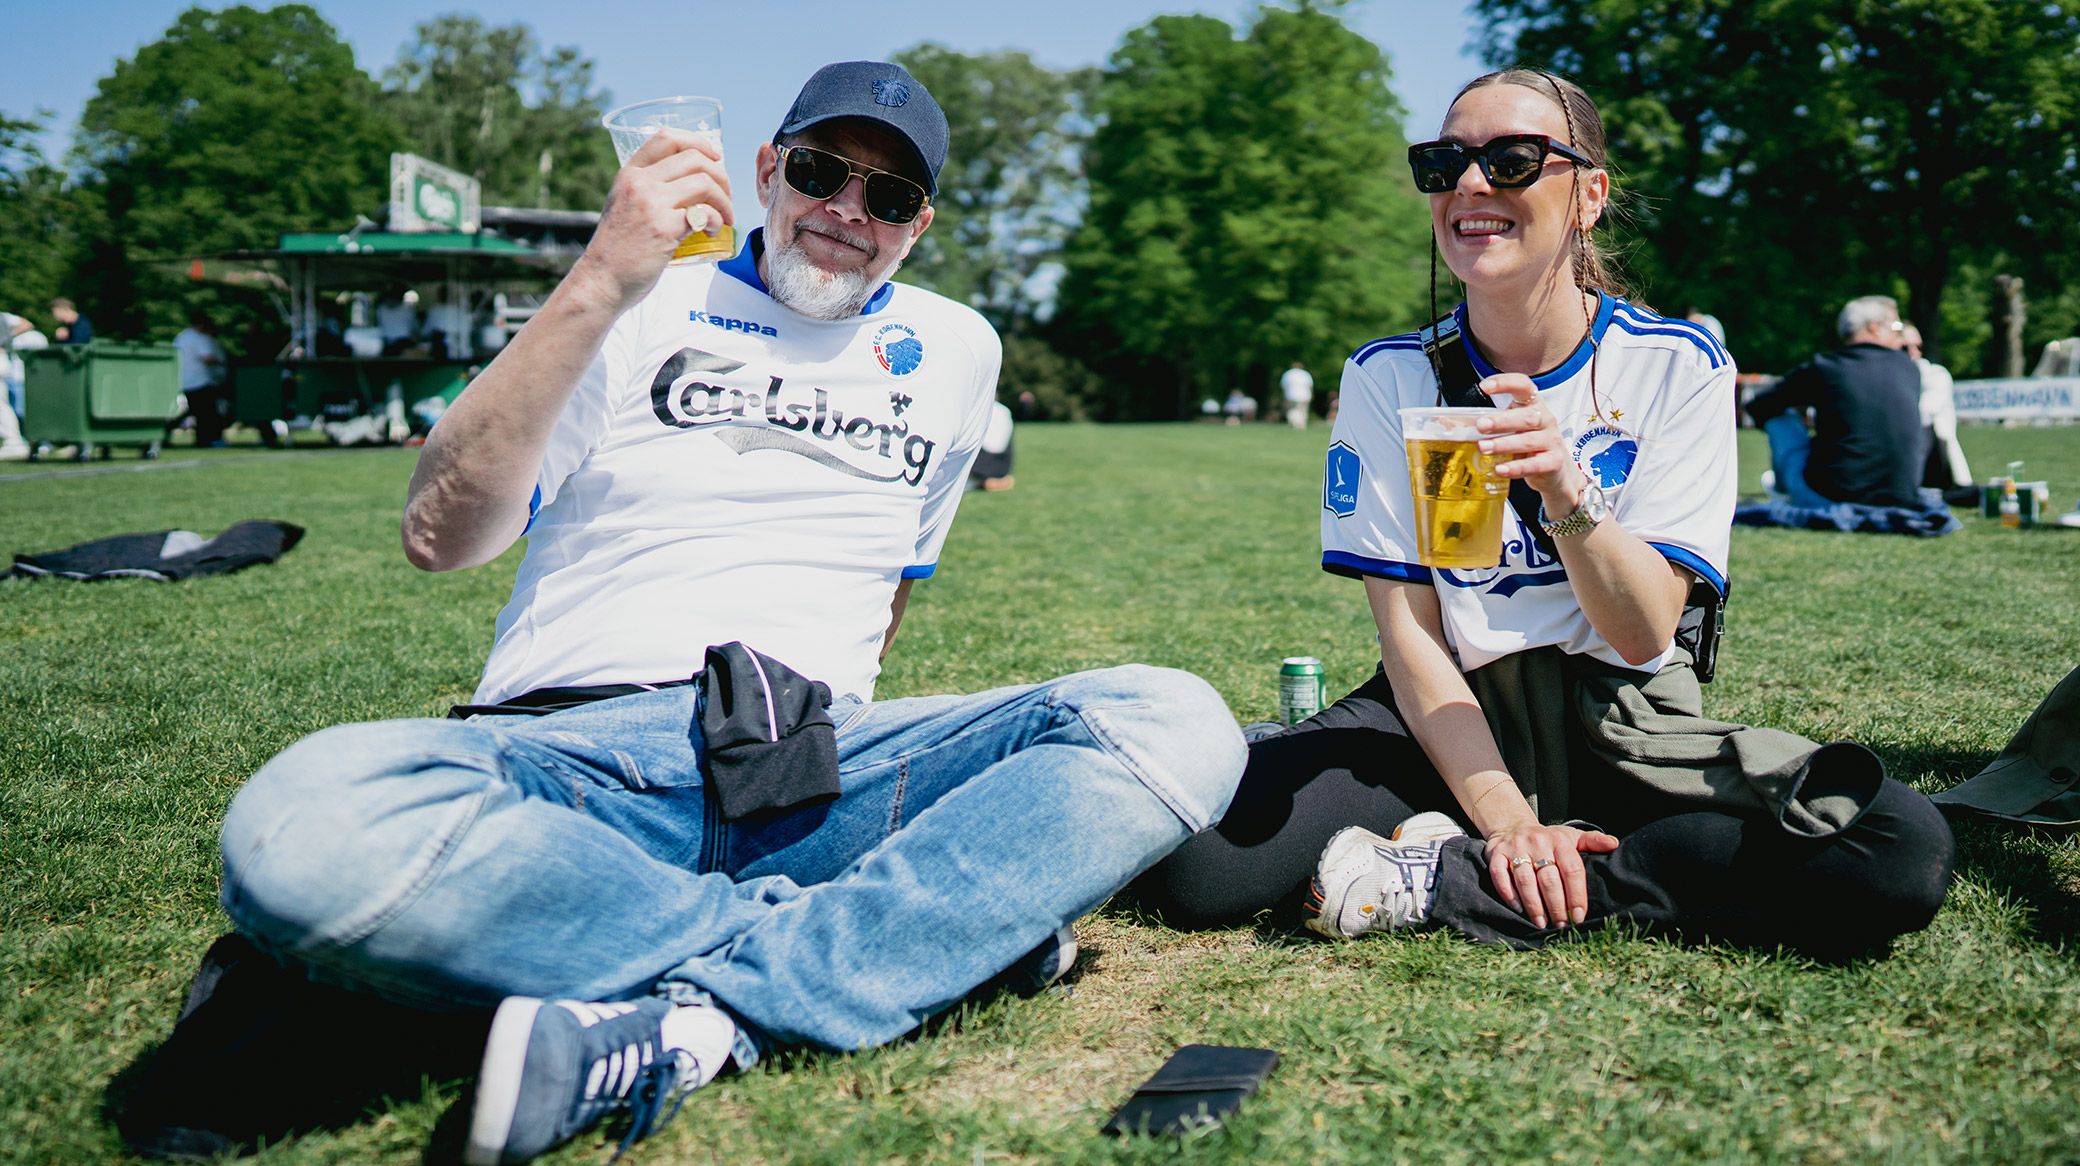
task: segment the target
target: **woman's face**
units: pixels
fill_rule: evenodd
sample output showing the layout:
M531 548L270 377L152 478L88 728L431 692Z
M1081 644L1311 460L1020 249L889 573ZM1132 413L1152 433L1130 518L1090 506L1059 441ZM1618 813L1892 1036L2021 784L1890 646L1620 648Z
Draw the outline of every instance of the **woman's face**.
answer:
M1528 187L1501 190L1490 185L1478 164L1468 166L1453 190L1428 196L1436 239L1447 266L1471 289L1529 295L1541 280L1555 280L1563 287L1573 285L1570 230L1594 224L1608 194L1608 175L1600 169L1573 174L1573 163L1550 154L1537 182ZM1476 148L1501 135L1544 134L1572 146L1565 115L1552 97L1519 85L1499 82L1473 90L1460 97L1447 114L1439 137ZM1577 176L1581 195L1579 211L1569 205Z

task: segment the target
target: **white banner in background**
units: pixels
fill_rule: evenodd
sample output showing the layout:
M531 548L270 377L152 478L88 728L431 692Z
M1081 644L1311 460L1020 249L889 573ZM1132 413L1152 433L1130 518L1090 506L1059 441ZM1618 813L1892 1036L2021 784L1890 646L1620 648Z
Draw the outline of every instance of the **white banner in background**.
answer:
M2063 420L2080 419L2080 377L2027 377L1955 381L1953 388L1957 417L1963 421L2041 420Z

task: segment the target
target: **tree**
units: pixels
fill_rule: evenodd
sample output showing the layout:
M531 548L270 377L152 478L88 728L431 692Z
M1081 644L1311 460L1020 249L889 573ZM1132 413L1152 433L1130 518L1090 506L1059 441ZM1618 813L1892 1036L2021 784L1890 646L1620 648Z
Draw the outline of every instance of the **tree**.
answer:
M107 334L170 333L178 328L187 284L167 261L202 252L273 246L284 231L344 229L385 201L388 154L399 144L395 128L376 107L374 83L354 63L352 51L311 7L286 5L263 12L242 5L215 12L196 7L183 13L161 39L118 64L85 106L72 157L101 217L85 232L95 241L76 269L74 293Z
M385 106L405 128L414 152L479 179L486 204L587 209L599 207L618 167L608 137L599 124L609 96L593 86L593 63L568 46L542 51L528 26L489 27L475 16L448 14L422 24L384 75Z
M1542 62L1576 77L1601 102L1612 130L1613 155L1647 199L1639 216L1640 266L1660 298L1701 303L1725 318L1743 363L1783 367L1830 340L1833 313L1845 299L1875 291L1902 294L1906 315L1921 321L1933 347L1975 333L1984 308L1952 297L1960 272L1985 281L2000 272L2029 275L2033 284L2056 287L2080 275L2080 255L2064 242L2080 200L2080 8L2071 3L1968 0L1477 0L1489 59Z
M1303 2L1293 8L1259 7L1244 34L1207 16L1164 16L1129 32L1109 63L1092 106L1099 125L1086 155L1090 209L1067 254L1062 294L1064 335L1106 367L1110 384L1128 386L1107 410L1113 416L1177 417L1193 413L1197 400L1238 386L1261 396L1269 392L1274 372L1297 358L1324 373L1359 342L1420 323L1428 215L1406 178L1398 105L1379 49L1342 25L1336 5Z
M1081 212L1080 150L1089 127L1081 115L1097 71L1055 72L1037 64L1023 51L972 55L927 42L898 54L896 59L930 90L949 116L952 149L936 193L933 225L906 262L905 276L983 311L1003 333L1025 333L1052 306L1041 271L1054 262Z
M49 300L61 293L65 260L72 235L72 220L66 209L70 194L64 189L62 172L46 160L36 140L46 113L33 120L18 120L0 113L0 257L0 310L29 315L48 323L43 311Z

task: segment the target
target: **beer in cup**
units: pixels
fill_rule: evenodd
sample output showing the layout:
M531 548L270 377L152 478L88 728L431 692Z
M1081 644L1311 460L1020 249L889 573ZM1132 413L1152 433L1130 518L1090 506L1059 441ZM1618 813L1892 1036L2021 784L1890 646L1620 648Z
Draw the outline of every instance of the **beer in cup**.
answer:
M1418 561L1425 565L1440 568L1485 569L1498 567L1509 482L1494 472L1501 458L1479 451L1477 421L1498 411L1488 407L1415 407L1399 409L1415 511Z
M684 130L713 141L719 153L721 147L720 102L708 97L681 96L652 99L627 105L606 113L601 121L610 134L620 164L624 165L649 137L664 127ZM736 249L733 226L717 224L711 232L698 230L686 236L674 251L670 264L709 263L735 254Z

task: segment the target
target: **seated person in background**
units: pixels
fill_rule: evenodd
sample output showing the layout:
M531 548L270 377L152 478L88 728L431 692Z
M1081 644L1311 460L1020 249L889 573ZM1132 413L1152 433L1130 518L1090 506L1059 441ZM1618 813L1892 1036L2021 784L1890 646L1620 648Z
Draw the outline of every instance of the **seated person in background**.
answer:
M1013 440L1015 423L1013 411L1001 401L993 405L977 456L969 475L968 488L995 491L1010 490L1013 486Z
M1911 323L1906 323L1903 334L1904 350L1920 369L1921 387L1919 401L1924 443L1927 447L1920 484L1948 492L1961 488L1969 492L1976 490L1969 466L1958 440L1952 375L1946 368L1923 357L1921 332Z
M1748 413L1769 437L1774 485L1796 507L1820 510L1842 502L1879 507L1922 508L1920 488L1924 450L1921 416L1922 375L1903 349L1904 328L1893 298L1873 295L1852 300L1838 313L1837 330L1845 346L1816 356L1748 403ZM1814 413L1810 434L1804 415Z
M1381 671L1330 708L1282 733L1256 740L1230 812L1153 869L1138 885L1142 901L1183 926L1239 922L1312 881L1308 927L1339 940L1400 928L1446 928L1474 940L1526 949L1612 923L1830 956L1869 950L1931 921L1951 872L1951 832L1928 798L1888 776L1869 749L1705 718L1691 652L1680 634L1687 596L1700 581L1723 595L1736 483L1733 361L1707 331L1628 302L1593 231L1612 193L1601 116L1581 89L1546 72L1512 69L1472 81L1449 107L1439 140L1410 148L1417 188L1428 195L1436 251L1465 287L1465 304L1431 329L1366 343L1348 360L1320 516L1324 569L1362 579L1382 655ZM1417 528L1398 409L1488 394L1481 450L1512 459L1498 469L1523 496L1503 508L1502 562L1491 569L1432 569L1417 562Z
M68 345L84 345L91 341L95 334L91 321L81 314L71 300L61 297L51 301L49 308L58 325L53 335L57 343Z

